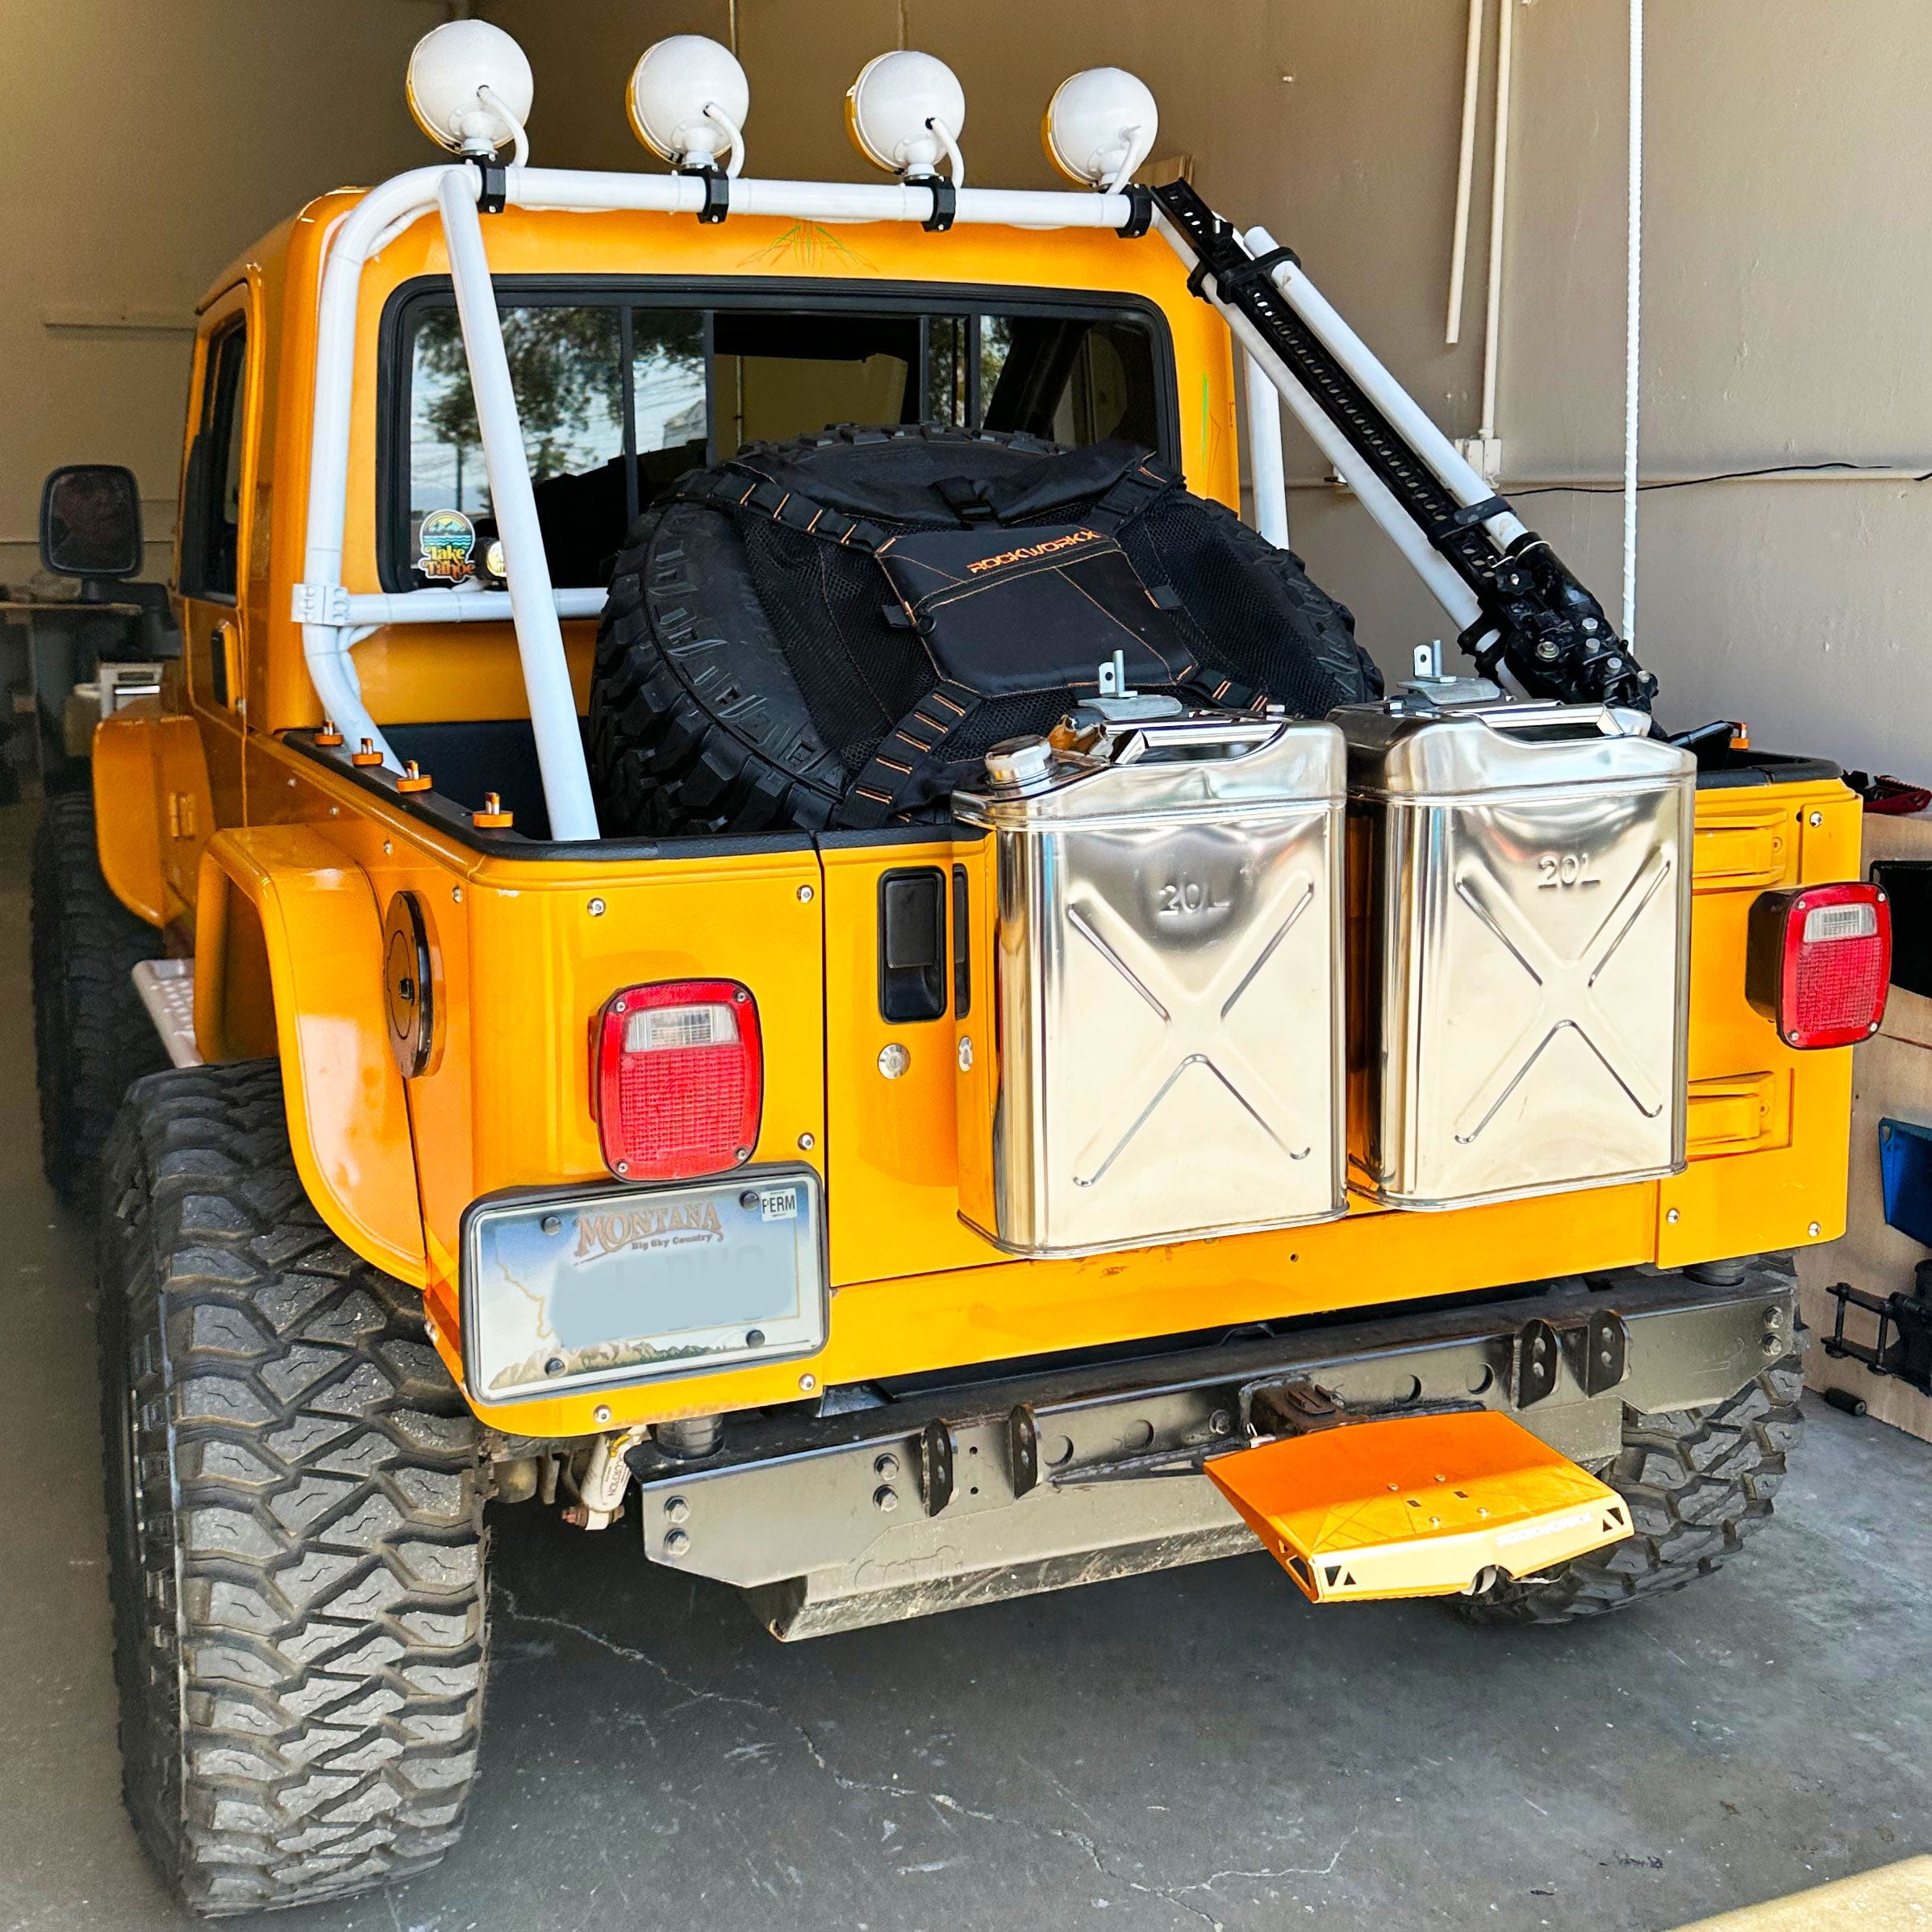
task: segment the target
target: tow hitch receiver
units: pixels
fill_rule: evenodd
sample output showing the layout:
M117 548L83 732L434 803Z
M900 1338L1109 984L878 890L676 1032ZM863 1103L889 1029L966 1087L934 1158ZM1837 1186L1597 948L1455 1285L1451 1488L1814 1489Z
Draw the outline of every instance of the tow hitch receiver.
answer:
M1287 1436L1206 1462L1205 1471L1311 1601L1404 1597L1471 1592L1500 1576L1517 1579L1626 1537L1633 1528L1624 1499L1507 1417L1490 1410L1355 1422Z

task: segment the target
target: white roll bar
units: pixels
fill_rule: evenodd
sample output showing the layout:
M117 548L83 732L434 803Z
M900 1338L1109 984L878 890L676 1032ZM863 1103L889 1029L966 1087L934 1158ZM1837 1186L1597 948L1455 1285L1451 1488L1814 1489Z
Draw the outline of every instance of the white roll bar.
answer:
M1461 632L1482 615L1475 595L1437 551L1375 471L1322 411L1246 318L1233 310L1222 309L1227 323L1252 361L1272 383L1334 471L1353 490L1366 511L1414 569Z
M369 191L329 236L320 293L303 581L295 589L293 615L303 624L304 659L324 715L336 721L353 745L367 737L394 770L402 767L362 703L350 652L353 630L341 583L357 307L362 270L378 244L398 224L405 225L434 206L438 184L446 173L475 170L442 165L409 171Z
M514 615L511 596L507 590L419 590L399 593L358 593L348 595L340 608L347 609L349 627L360 630L393 624L450 624L511 620ZM553 588L553 599L557 617L565 620L594 619L600 616L607 598L605 590L595 586Z
M1211 273L1202 278L1201 289L1246 353L1250 372L1258 369L1273 385L1338 476L1354 490L1366 511L1408 561L1459 630L1467 630L1482 613L1477 599L1372 469L1242 314L1221 300ZM1466 507L1490 501L1495 489L1463 457L1292 261L1285 260L1268 271L1279 293L1460 504ZM1500 547L1525 534L1525 525L1506 509L1484 521ZM1246 229L1240 239L1252 259L1275 251L1277 244L1265 227ZM1183 261L1194 265L1194 250L1163 215L1154 223ZM1251 395L1248 410L1251 436L1257 419Z
M1280 399L1266 373L1251 356L1244 358L1243 386L1249 446L1250 470L1255 530L1276 548L1287 549L1290 544L1285 463L1280 419Z
M393 769L401 766L362 702L350 651L369 628L387 624L514 620L552 832L557 840L594 840L599 833L559 620L598 615L603 593L551 585L477 204L484 177L472 164L415 169L369 191L328 237L321 291L303 578L293 595L310 674L323 709L352 743L367 738ZM368 260L419 218L434 211L444 231L490 490L508 570L508 592L424 590L350 594L340 581L361 279ZM1481 615L1475 595L1245 316L1220 300L1211 275L1203 289L1247 355L1246 407L1258 529L1278 545L1287 541L1279 415L1258 376L1272 386L1461 630ZM1461 504L1485 503L1494 493L1298 268L1287 261L1270 271L1279 293ZM706 205L707 184L699 177L570 171L511 166L503 172L506 203L526 207L696 214ZM730 212L805 220L926 222L936 213L933 189L906 184L768 182L738 178L729 184ZM1135 215L1129 194L962 189L954 196L955 222L1034 227L1123 228ZM1500 546L1516 540L1525 527L1506 510L1486 520ZM1241 237L1252 257L1274 251L1273 237L1258 226ZM1156 223L1184 261L1192 251L1163 216Z
M451 170L441 178L438 198L494 514L498 523L511 604L552 837L561 841L595 840L599 827L558 615L478 214L474 182Z
M305 661L321 707L352 744L367 739L398 771L402 765L363 703L350 651L369 627L385 624L514 619L553 837L595 840L598 831L558 619L598 615L603 593L551 586L477 207L482 172L467 162L412 170L369 191L329 236L321 285L303 574L293 592L293 615L303 628ZM438 211L448 244L493 504L503 540L509 592L348 593L341 578L359 299L362 273L369 259L419 217ZM504 171L506 203L526 207L696 213L705 205L706 184L696 176L581 172L512 166ZM737 178L729 185L731 212L833 222L928 221L936 212L933 190L908 184L768 182ZM956 223L1120 229L1134 217L1129 195L962 188L953 198Z

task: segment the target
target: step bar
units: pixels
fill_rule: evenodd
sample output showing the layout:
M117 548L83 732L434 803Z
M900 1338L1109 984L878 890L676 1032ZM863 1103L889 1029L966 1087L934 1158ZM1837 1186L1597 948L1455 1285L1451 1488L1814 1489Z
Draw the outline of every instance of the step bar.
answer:
M1506 1415L1483 1409L1350 1423L1339 1415L1327 1425L1206 1462L1204 1472L1312 1602L1469 1594L1498 1580L1515 1580L1621 1540L1632 1532L1628 1506L1619 1495Z
M141 961L132 968L131 978L137 992L174 1067L198 1066L204 1063L197 1044L194 1023L194 962L186 958Z
M1257 1549L1255 1532L1206 1471L1283 1434L1282 1392L1309 1387L1354 1418L1337 1431L1360 1444L1374 1423L1496 1414L1581 1475L1609 1463L1621 1446L1625 1408L1655 1413L1725 1401L1792 1344L1796 1283L1788 1256L1751 1260L1735 1285L1712 1286L1651 1269L1628 1269L1489 1298L1097 1362L1037 1368L962 1386L832 1388L816 1404L728 1422L716 1453L688 1463L641 1443L625 1458L638 1483L645 1554L652 1563L736 1585L772 1633L789 1640ZM1580 1525L1546 1520L1603 1503L1600 1484L1502 1523L1498 1532L1542 1525L1519 1543L1496 1545L1448 1587L1465 1588L1485 1563L1521 1576ZM1326 1546L1311 1538L1298 1550L1312 1561ZM1444 1463L1420 1475L1475 1474Z

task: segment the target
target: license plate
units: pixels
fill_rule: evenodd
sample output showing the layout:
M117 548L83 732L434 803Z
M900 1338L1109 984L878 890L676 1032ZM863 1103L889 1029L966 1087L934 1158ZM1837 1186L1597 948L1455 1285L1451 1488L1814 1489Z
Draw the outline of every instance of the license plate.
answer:
M630 1383L725 1366L812 1353L824 1346L827 1329L822 1190L816 1172L788 1169L739 1172L724 1179L649 1189L520 1191L474 1202L463 1217L461 1283L465 1374L478 1401L508 1402L595 1384Z

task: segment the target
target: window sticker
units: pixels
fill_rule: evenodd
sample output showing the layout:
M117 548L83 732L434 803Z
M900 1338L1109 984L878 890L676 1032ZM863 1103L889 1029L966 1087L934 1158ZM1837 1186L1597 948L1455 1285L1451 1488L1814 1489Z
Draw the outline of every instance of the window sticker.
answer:
M439 509L425 515L419 527L418 570L422 575L435 582L458 582L470 575L470 558L476 543L475 528L469 515L455 509Z

